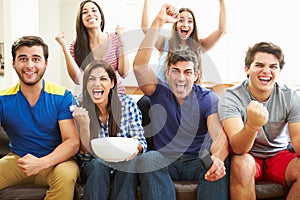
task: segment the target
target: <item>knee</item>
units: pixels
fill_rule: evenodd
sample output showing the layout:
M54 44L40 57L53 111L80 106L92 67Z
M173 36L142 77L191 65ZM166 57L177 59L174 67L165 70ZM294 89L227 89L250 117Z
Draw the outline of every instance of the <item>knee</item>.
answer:
M230 166L230 174L233 176L241 178L247 176L254 176L255 172L255 161L253 157L249 154L244 154L242 155L235 155L231 157Z
M66 161L56 166L53 171L55 179L56 180L60 180L66 184L75 184L79 175L79 168L75 161Z
M164 157L157 151L156 151L152 150L154 151L149 151L141 155L138 159L138 170L140 173L157 171L166 167L166 163Z

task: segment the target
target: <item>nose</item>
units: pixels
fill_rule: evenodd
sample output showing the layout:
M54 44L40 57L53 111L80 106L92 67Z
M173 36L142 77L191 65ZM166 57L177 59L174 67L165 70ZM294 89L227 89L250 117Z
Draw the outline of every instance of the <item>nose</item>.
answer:
M188 24L188 21L187 20L183 20L182 24L185 26L189 25Z
M271 69L269 66L266 66L261 70L265 73L270 73Z
M33 68L34 66L34 60L33 62L30 58L28 61L28 67Z
M184 81L185 79L185 77L184 73L178 73L178 79Z
M98 86L101 84L100 78L96 78L95 81L95 85Z

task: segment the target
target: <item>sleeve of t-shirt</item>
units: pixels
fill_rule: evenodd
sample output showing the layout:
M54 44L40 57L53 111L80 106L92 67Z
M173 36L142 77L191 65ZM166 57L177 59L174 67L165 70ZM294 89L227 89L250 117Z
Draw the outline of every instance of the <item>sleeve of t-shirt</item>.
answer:
M211 105L210 110L208 110L206 118L210 115L216 113L218 113L218 107L219 97L213 92L208 93L210 94L210 103Z
M241 117L244 109L245 109L244 106L241 101L237 97L235 93L230 90L228 90L224 92L220 98L218 105L218 111L221 122L222 121L228 118Z
M291 107L290 114L288 116L288 122L300 122L300 97L299 95L295 90L292 95L291 102Z
M73 119L72 112L70 110L70 106L76 102L75 98L69 90L66 90L66 91L60 103L60 106L58 119L61 120L69 119Z

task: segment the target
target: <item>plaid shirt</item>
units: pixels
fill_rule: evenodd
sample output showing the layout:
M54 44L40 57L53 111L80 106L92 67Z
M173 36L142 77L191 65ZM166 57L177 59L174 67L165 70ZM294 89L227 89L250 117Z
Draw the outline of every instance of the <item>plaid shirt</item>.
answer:
M120 125L120 132L116 135L119 137L123 137L132 138L136 136L138 136L139 143L141 144L143 148L144 153L147 149L147 145L146 140L144 136L144 130L142 124L142 116L141 112L138 107L137 104L133 98L129 96L123 94L119 94L120 102L121 100L122 109L122 113ZM108 121L107 119L107 124L105 126L99 117L100 125L101 123L101 128L99 132L99 137L109 137L109 131L108 133L109 127ZM84 152L79 152L79 153L78 157L83 161L89 161L94 158L93 157L92 155L83 153Z

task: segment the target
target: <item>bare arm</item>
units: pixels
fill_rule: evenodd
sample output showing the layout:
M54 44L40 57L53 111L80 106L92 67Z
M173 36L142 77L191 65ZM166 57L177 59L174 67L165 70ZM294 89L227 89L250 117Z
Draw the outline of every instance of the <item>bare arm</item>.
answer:
M142 31L145 33L147 32L150 26L149 17L149 4L148 0L144 0L143 9L142 15L141 26Z
M225 160L229 153L229 146L227 137L220 122L218 114L213 114L209 116L207 120L208 130L213 142L212 141L211 151L212 155L219 158L223 161Z
M80 84L81 82L82 77L82 73L79 67L72 56L70 52L68 47L67 42L63 33L61 33L55 37L56 41L61 45L64 55L67 68L68 73L71 78L75 84Z
M128 74L130 70L130 62L127 54L126 51L124 43L122 36L122 34L125 28L117 26L115 31L118 36L120 43L120 47L119 52L120 50L119 56L118 71L121 77L125 78Z
M141 28L144 33L145 35L149 29L151 24L150 25L149 14L149 0L144 0L142 16L141 24ZM164 46L166 38L164 35L161 34L157 36L157 40L155 44L156 49L158 49L160 53L160 55L162 54L163 50L162 50Z
M256 101L251 101L247 107L247 116L248 118L245 126L241 118L231 118L225 119L222 123L226 134L227 134L231 148L237 154L242 154L246 153L250 151L254 143L257 134L260 127L266 123L268 119L268 110Z
M210 135L212 140L211 151L212 155L211 156L213 163L205 175L205 179L211 181L215 181L225 176L226 172L225 170L224 160L225 160L229 153L228 141L226 136L221 125L218 114L216 113L211 115L210 115L207 120L208 131Z
M49 154L43 157L38 158L30 154L28 154L18 160L18 165L23 172L28 176L38 174L41 170L46 169L52 166L54 166L65 161L69 159L73 156L78 152L80 142L78 133L73 119L68 119L59 121L59 125L62 139L62 143L58 146Z
M226 26L227 17L226 13L225 0L219 0L220 6L219 20L219 24L218 29L213 32L207 37L203 39L199 39L201 40L199 41L202 47L207 51L211 49L219 40L222 37L226 34L227 30Z
M75 125L75 121L72 119L68 119L66 120L60 120L59 122L60 132L61 130L62 143L51 153L43 158L47 162L49 166L52 166L62 162L70 158L76 154L78 152L80 143L79 135L77 129Z
M135 75L139 86L145 95L151 95L155 91L158 81L156 76L152 69L148 65L156 42L160 31L162 27L165 23L172 23L179 19L179 15L177 11L177 13L173 13L174 10L172 6L168 4L164 4L160 10L158 14L152 23L150 28L143 39L138 51L134 59L133 66Z
M290 136L291 142L295 151L298 155L299 157L300 155L300 136L299 132L300 128L300 122L296 122L294 123L290 123L288 124L288 128Z
M90 141L90 119L88 115L88 111L85 108L81 107L76 107L74 111L73 112L73 116L74 118L79 131L81 145L80 143L80 150L85 153L89 153L91 152Z

